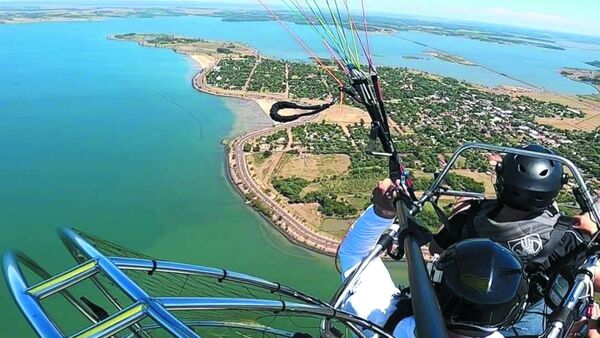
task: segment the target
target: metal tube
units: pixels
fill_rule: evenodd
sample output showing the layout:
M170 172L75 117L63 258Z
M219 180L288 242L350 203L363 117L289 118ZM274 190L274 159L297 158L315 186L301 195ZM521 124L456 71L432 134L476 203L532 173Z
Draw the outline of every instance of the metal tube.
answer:
M117 257L111 257L110 260L121 269L128 270L149 271L155 268L155 272L171 273L187 275L191 275L236 282L266 289L271 292L276 292L280 294L295 298L305 302L320 305L325 303L315 297L303 293L283 285L252 276L227 270L181 263L165 261L154 261L147 259Z
M346 299L357 282L360 276L366 268L373 260L381 255L385 249L381 244L377 244L365 258L361 262L359 266L343 281L342 286L336 293L331 301L334 308L338 309Z
M86 241L73 230L68 228L63 228L58 231L61 239L75 257L80 253L91 259L97 260L100 269L135 302L144 302L148 307L148 313L168 331L176 337L190 337L197 338L198 336L189 328L181 323L178 319L151 300L147 293L134 282L109 259Z
M507 153L556 161L561 163L567 167L571 172L575 180L582 191L583 197L589 205L587 206L590 210L593 218L597 224L600 224L600 209L593 202L593 198L581 173L572 161L564 157L557 155L545 153L541 153L520 149L493 145L481 143L467 143L457 149L440 174L434 182L422 196L419 200L420 207L434 195L443 181L462 153L466 151L475 149L491 151L499 153Z
M76 309L89 320L93 323L97 323L98 319L96 315L84 304L77 298L70 293L68 289L64 289L59 293ZM16 258L18 263L26 267L43 279L49 279L53 276L50 274L38 264L34 261L28 256L20 252L15 252Z
M173 311L188 311L225 310L247 310L277 312L286 312L317 315L335 318L344 322L353 323L361 327L372 331L384 337L393 338L382 329L366 320L343 311L337 311L329 307L298 303L270 300L235 298L218 298L186 297L160 297L154 299L162 308Z
M587 272L582 272L577 275L574 283L567 297L563 308L567 309L571 312L573 311L581 299L582 295L588 290L588 285L593 284L591 276L595 276L595 270L599 260L597 254L589 257L581 268L581 270L585 270ZM563 317L550 323L549 327L551 328L546 337L551 338L556 338L561 336L565 327L562 321Z
M348 277L344 279L341 286L335 293L330 302L333 306L334 309L339 309L350 293L358 281L360 277L366 268L373 260L381 255L386 248L380 243L378 243L361 262ZM331 324L329 319L324 319L321 324L321 333L330 332ZM393 224L388 235L392 237L396 235L398 229L397 224ZM354 327L350 326L350 327L358 337L363 337L365 336Z
M88 262L80 265L35 285L28 289L28 292L40 300L50 296L82 281L92 276L98 272L97 266L95 261L88 261Z
M293 337L295 333L281 330L262 325L246 323L231 322L221 321L185 321L184 324L189 327L210 328L229 328L245 330L254 331L260 332L264 334L273 335L283 337ZM142 330L146 331L150 331L163 328L161 325L154 324L143 325ZM129 338L133 337L133 333L126 337Z
M404 240L404 247L407 263L408 261L408 275L411 288L411 296L418 337L434 337L439 338L448 337L444 320L431 282L429 278L420 247L417 239L414 235L409 233Z
M443 190L438 193L438 194L442 196L459 197L464 197L482 200L485 199L485 194L481 193L468 192L462 191L447 190Z
M83 330L73 336L73 338L95 338L108 337L116 333L129 327L142 319L146 316L145 305L140 303L136 303L90 327Z
M12 296L27 320L38 336L46 338L59 338L64 336L53 322L46 314L39 304L38 300L27 292L28 287L23 276L18 263L17 254L12 251L7 251L3 257L3 270L6 282Z

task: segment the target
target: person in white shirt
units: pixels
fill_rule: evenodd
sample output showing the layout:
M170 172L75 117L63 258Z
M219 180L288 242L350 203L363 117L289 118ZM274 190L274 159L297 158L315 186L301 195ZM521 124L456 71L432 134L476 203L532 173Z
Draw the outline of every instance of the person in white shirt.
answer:
M447 250L433 266L440 278L434 285L449 331L450 337L503 337L497 330L518 320L526 303L528 284L520 261L511 251L486 239L473 239L458 243ZM382 260L378 257L365 269L352 291L343 304L342 309L355 314L380 326L395 337L415 337L415 320L412 314L409 298L401 293L394 283ZM373 193L372 205L362 214L352 226L340 247L339 254L343 278L347 278L375 245L383 232L391 226L395 215L393 200L396 196L395 187L391 180L381 181ZM375 334L366 330L365 335L369 337Z

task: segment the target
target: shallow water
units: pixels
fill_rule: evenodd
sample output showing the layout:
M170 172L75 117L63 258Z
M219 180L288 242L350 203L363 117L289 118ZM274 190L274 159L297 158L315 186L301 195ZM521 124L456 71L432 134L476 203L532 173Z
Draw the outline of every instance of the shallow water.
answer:
M13 248L26 252L55 274L74 264L56 235L57 227L71 226L157 257L228 268L266 277L296 286L328 299L339 282L330 259L291 245L243 203L226 179L222 139L231 133L235 118L224 99L195 92L189 81L198 69L186 58L167 50L141 48L135 44L106 40L109 33L135 30L152 25L152 21L119 21L119 28L108 22L0 26L0 45L9 47L0 49L0 207L1 221L0 251ZM3 286L0 290L0 321L2 336L31 337L33 333L24 322Z

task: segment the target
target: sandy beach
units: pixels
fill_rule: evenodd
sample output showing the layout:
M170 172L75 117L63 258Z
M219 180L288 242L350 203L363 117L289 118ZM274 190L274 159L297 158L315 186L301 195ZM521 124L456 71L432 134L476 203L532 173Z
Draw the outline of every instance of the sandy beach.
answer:
M216 58L207 54L193 54L188 56L202 68L202 69L206 69L210 68L214 65L215 65L217 61Z
M224 100L227 106L235 115L235 121L230 136L235 137L248 132L259 130L273 126L273 122L269 117L269 111L272 105L276 101L267 99L239 98L229 96ZM209 70L216 65L218 59L213 56L206 54L193 54L188 56L203 69L198 76L203 76L205 71Z

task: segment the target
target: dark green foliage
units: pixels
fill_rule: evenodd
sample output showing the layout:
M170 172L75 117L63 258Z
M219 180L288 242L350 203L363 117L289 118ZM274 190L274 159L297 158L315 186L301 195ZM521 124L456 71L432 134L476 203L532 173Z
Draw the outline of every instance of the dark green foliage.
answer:
M453 190L473 192L480 193L485 193L485 187L483 183L475 181L475 180L469 177L464 176L453 173L449 173L446 178L446 182Z
M272 210L266 205L261 201L257 199L253 199L252 201L251 199L250 205L259 212L266 216L270 218L273 214Z
M474 179L451 172L447 175L445 184L453 190L462 191L481 193L485 193L485 187L483 183L475 181ZM413 178L414 186L416 191L424 191L428 189L433 182L433 175L431 178L423 177L419 177Z
M414 179L413 177L413 182L415 191L426 191L433 182L433 179L422 177L415 177Z
M222 47L218 47L216 51L218 52L216 53L227 54L231 54L234 52L231 49Z
M316 202L320 204L319 211L327 216L346 217L357 213L357 209L344 200L339 200L337 196L333 193L317 192L309 192L304 198L304 203L312 203Z
M311 152L317 154L348 154L348 155L354 151L352 145L348 139L344 134L340 126L334 124L320 123L318 124L312 123L292 128L293 140L300 143Z
M242 90L249 77L252 70L256 62L256 58L251 56L240 59L224 59L219 62L217 67L214 68L207 76L207 83L212 86L233 90Z
M267 144L271 145L272 148L276 146L276 142L281 145L285 145L288 143L289 139L286 130L282 129L281 129L276 132L260 138L260 143Z
M326 84L328 80L328 75L322 70L313 64L297 62L289 63L289 76L288 81L289 85L290 95L293 98L323 99L328 97L330 93L335 92L336 88L329 88Z
M292 177L293 178L275 179L272 183L275 189L289 200L289 203L316 203L320 204L319 211L327 216L346 217L357 213L357 209L346 201L339 199L337 195L331 192L317 191L309 192L303 197L300 196L303 189L307 187L310 182L302 178Z
M441 222L430 204L426 204L423 210L418 214L417 213L416 219L424 226L432 232L436 232L441 224Z
M261 59L254 72L250 83L248 89L250 91L262 92L281 93L285 92L286 88L286 76L285 72L286 66L285 62L281 61L266 59Z
M308 186L310 182L305 179L297 177L291 177L293 178L275 179L272 182L273 187L280 193L287 198L288 198L290 203L303 203L304 201L300 196L300 194L304 188Z

